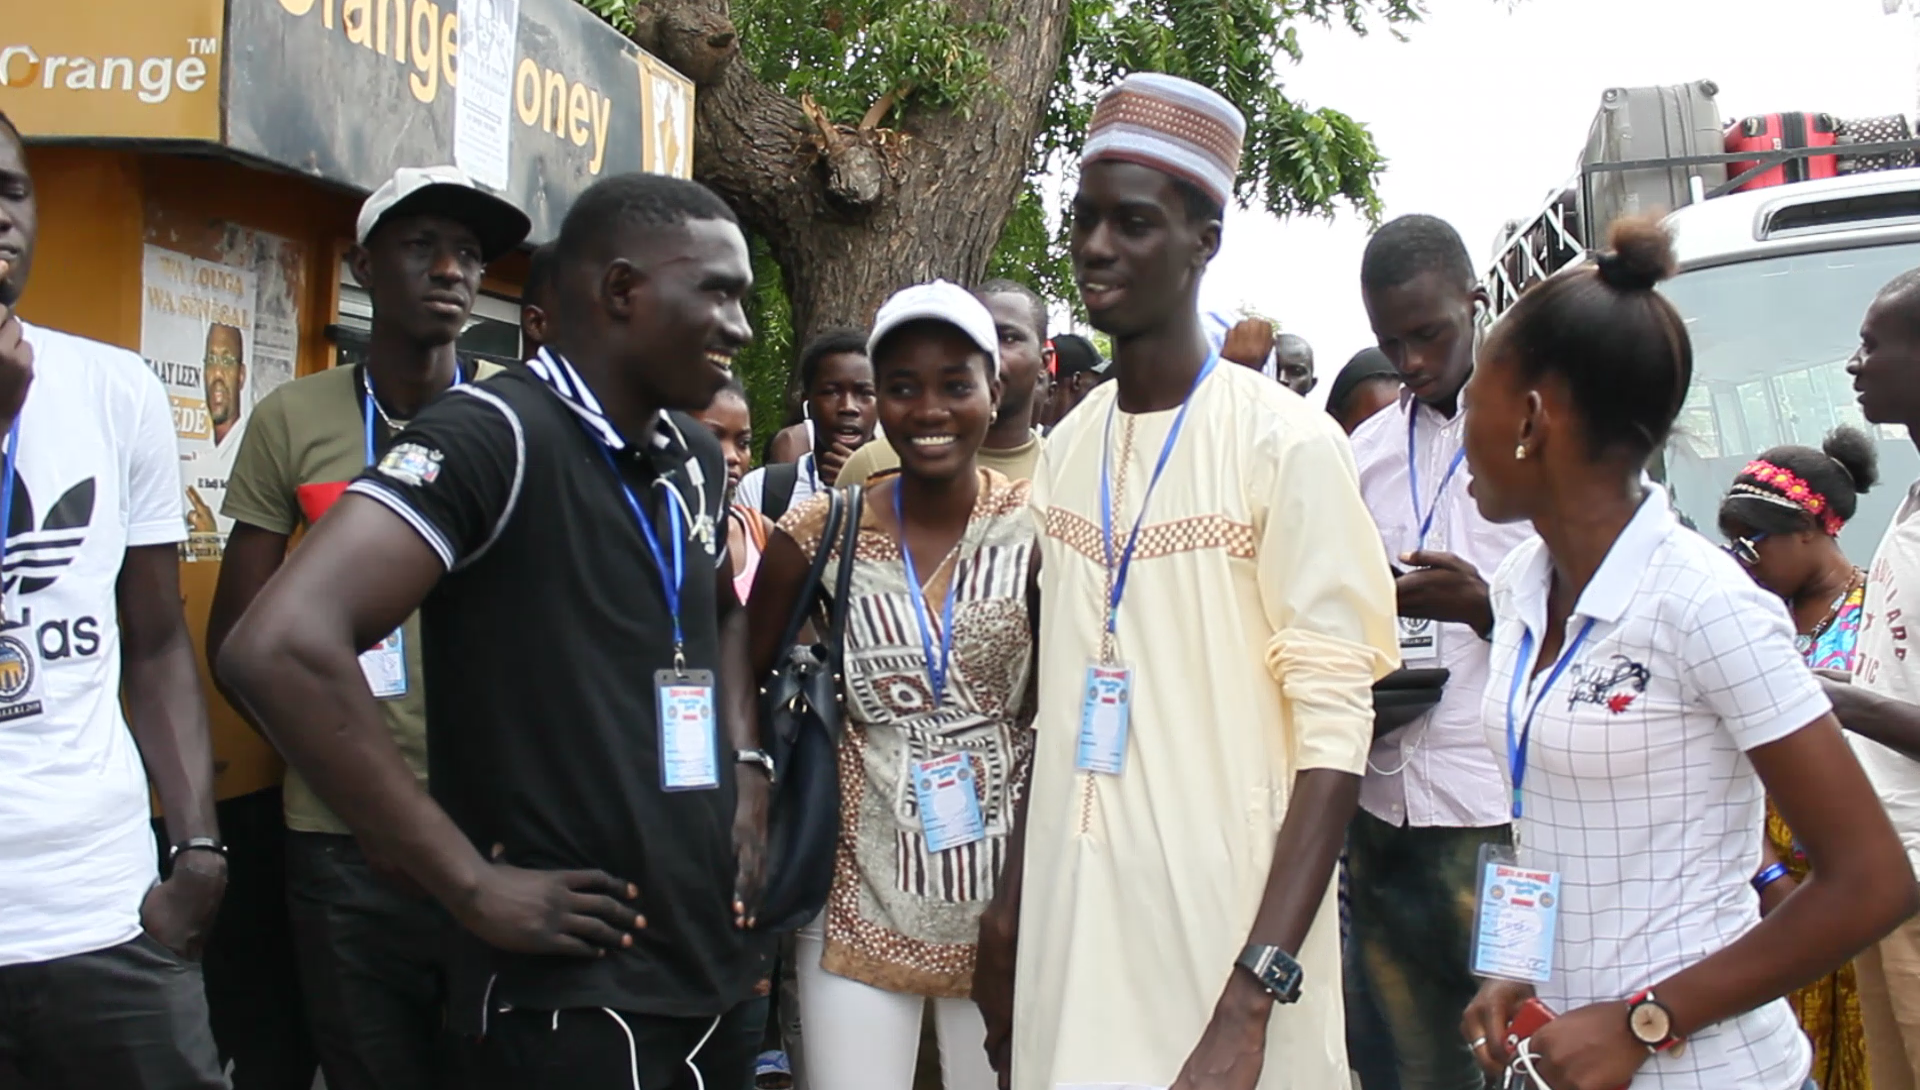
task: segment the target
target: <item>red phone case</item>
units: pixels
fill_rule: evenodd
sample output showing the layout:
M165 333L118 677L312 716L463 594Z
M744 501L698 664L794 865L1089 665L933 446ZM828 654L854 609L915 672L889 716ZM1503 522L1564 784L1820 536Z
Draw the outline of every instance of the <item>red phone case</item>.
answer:
M1555 1013L1537 998L1529 998L1522 1003L1509 1024L1507 1035L1507 1043L1510 1050L1516 1047L1520 1041L1528 1038L1555 1018Z

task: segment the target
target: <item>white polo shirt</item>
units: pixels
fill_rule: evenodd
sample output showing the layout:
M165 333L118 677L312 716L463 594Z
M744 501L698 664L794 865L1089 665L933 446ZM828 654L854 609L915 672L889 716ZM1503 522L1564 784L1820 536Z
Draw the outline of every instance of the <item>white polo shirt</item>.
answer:
M1649 495L1575 605L1567 627L1565 672L1538 696L1522 781L1523 818L1516 825L1522 863L1562 874L1562 891L1552 979L1538 988L1539 997L1557 1012L1629 997L1720 951L1759 923L1758 900L1748 882L1760 864L1765 792L1745 753L1791 734L1826 714L1831 706L1794 646L1794 631L1784 606L1706 539L1678 524L1663 489L1650 485ZM1682 1054L1651 1057L1632 1083L1633 1090L1800 1090L1811 1067L1811 1048L1784 999L1696 1033ZM1524 635L1536 654L1546 620L1551 560L1537 538L1517 549L1491 583L1496 630L1483 706L1486 740L1508 766L1507 709L1517 670L1516 728L1555 670L1518 662Z
M1484 739L1480 705L1487 675L1488 645L1467 625L1429 623L1427 631L1438 630L1438 661L1406 662L1410 666L1444 666L1450 678L1438 704L1419 719L1375 741L1358 799L1370 815L1394 825L1464 828L1498 826L1509 822L1503 767ZM1454 465L1462 446L1463 411L1449 419L1403 390L1396 408L1376 414L1354 431L1352 442L1363 500L1381 532L1384 547L1393 558L1420 548L1451 553L1470 563L1488 580L1516 547L1534 534L1530 523L1494 524L1482 517L1467 488L1471 477L1463 461Z

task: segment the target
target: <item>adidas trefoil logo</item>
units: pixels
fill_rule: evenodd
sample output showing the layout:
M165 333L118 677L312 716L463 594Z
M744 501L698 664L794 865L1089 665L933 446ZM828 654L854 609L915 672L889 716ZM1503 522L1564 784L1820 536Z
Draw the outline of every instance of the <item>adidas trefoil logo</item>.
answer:
M50 587L75 559L83 546L95 504L96 480L90 477L68 489L36 524L33 499L23 477L16 470L12 506L7 528L4 568L0 570L0 588L26 596Z

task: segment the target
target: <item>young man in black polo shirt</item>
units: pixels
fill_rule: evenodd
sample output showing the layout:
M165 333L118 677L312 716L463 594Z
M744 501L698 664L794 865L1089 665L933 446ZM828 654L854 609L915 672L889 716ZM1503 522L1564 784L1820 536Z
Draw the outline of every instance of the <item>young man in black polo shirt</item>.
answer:
M716 440L681 410L703 407L728 378L730 359L751 336L740 302L752 279L746 245L729 209L703 186L658 176L628 175L603 181L581 196L564 223L554 259L554 320L548 349L528 367L434 402L316 527L240 623L220 659L221 672L283 752L371 852L394 862L440 900L473 937L472 980L456 985L455 1018L486 1036L477 1076L499 1087L737 1088L746 1082L759 1036L747 1006L766 965L741 909L758 883L768 783L748 731L745 623L725 562L724 463ZM359 677L355 653L422 608L432 798L408 772Z

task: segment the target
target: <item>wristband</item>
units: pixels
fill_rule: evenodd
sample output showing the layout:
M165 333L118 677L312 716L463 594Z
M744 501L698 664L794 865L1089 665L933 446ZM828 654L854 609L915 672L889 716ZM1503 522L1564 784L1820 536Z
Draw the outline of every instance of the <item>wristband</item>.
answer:
M170 865L181 853L198 850L215 852L224 858L228 855L227 846L216 837L192 837L172 846L169 853Z
M1778 881L1789 876L1789 869L1782 863L1776 861L1764 868L1751 879L1751 884L1756 893L1763 893L1769 886Z

